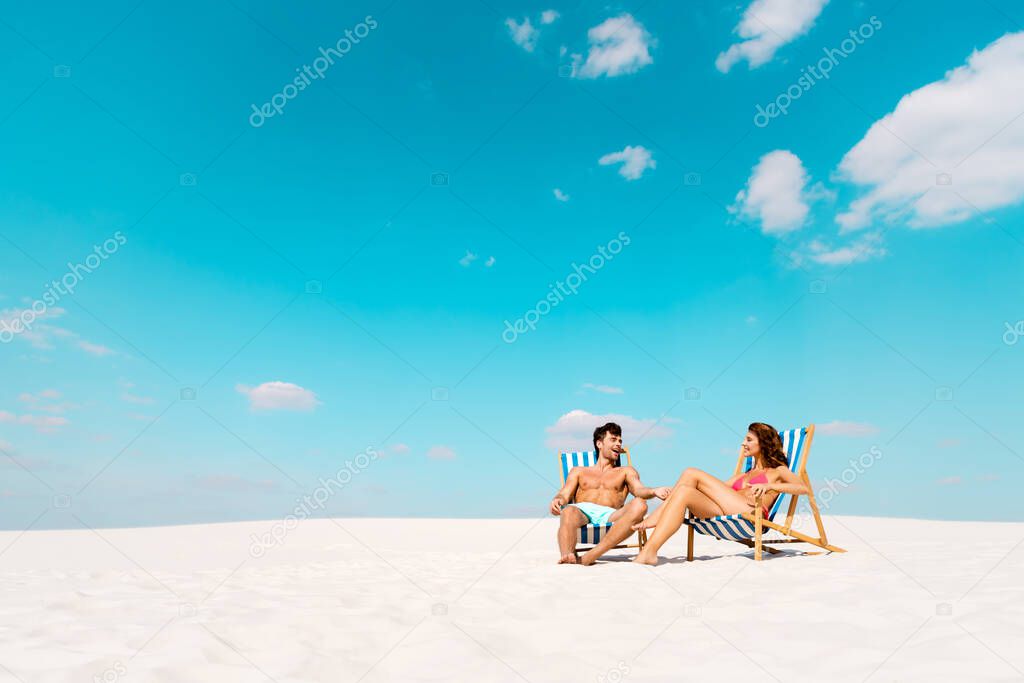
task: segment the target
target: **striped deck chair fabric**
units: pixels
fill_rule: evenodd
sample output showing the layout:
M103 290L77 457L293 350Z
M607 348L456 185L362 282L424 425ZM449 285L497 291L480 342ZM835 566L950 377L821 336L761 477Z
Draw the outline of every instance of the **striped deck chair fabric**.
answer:
M720 539L740 541L753 539L755 532L754 523L740 514L703 518L687 518L684 523L692 526L697 532ZM806 454L807 428L797 428L780 433L789 469L797 473ZM772 522L782 506L784 499L788 500L791 496L787 494L779 494L765 519ZM753 457L746 457L741 468L744 473L750 471L754 464Z
M597 455L595 451L588 451L584 452L564 452L560 454L561 477L563 485L573 467L586 467L594 465L597 461ZM578 530L577 545L597 545L611 528L611 524L603 525L587 524Z

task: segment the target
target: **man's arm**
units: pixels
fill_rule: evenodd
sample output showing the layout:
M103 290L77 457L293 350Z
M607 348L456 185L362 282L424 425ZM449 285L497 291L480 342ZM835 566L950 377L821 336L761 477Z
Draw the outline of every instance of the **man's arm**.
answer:
M551 514L556 516L560 515L561 510L574 496L578 486L579 476L577 469L572 469L569 474L563 486L553 499L550 506L550 510Z
M648 499L656 497L662 500L666 499L671 494L671 487L661 487L653 488L643 485L636 470L632 468L628 468L626 472L626 482L629 492L633 495L638 498Z

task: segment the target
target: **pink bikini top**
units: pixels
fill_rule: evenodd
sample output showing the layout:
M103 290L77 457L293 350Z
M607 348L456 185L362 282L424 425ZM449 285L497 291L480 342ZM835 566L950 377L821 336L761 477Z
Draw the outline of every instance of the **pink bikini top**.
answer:
M746 483L752 485L756 484L769 483L765 473L761 472L748 480ZM742 489L744 484L744 477L740 477L733 482L732 487L734 490L738 491Z

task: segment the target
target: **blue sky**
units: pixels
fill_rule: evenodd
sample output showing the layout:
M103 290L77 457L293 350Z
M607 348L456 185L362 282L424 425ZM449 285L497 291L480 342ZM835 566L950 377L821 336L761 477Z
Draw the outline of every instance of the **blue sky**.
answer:
M965 13L957 2L789 3L759 0L751 4L615 3L461 3L452 12L408 2L316 3L299 8L266 3L107 3L97 8L7 8L0 15L0 151L0 319L11 331L0 347L5 379L0 392L0 528L141 525L281 517L366 448L378 455L326 503L335 515L528 516L543 514L558 483L555 451L588 444L588 432L609 415L622 422L645 483L669 485L686 465L728 475L747 422L820 425L809 467L815 482L836 478L873 447L880 455L829 503L829 512L951 519L1019 519L1013 483L1023 469L1019 438L1021 344L1024 274L1024 95L1024 13L1011 2L986 1ZM319 76L287 90L324 48L339 50ZM587 262L600 265L570 292L538 304ZM536 324L509 343L502 330L534 311ZM250 114L266 105L280 110L254 127ZM54 296L52 282L67 277L75 291ZM830 72L808 76L832 52ZM18 328L36 301L40 317Z

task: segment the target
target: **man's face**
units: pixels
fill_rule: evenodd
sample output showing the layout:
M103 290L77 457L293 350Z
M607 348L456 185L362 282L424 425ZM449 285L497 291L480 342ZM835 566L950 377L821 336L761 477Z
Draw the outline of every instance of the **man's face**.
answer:
M608 431L598 443L599 450L603 453L608 454L616 454L621 451L622 443L622 439L620 435L615 435Z

